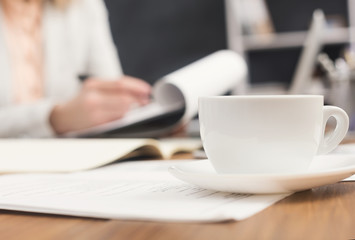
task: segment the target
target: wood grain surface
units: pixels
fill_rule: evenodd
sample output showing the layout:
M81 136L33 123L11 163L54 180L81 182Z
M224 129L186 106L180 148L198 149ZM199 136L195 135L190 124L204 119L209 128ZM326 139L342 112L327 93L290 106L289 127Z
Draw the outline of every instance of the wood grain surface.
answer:
M355 182L342 182L293 194L261 212L243 221L234 221L219 223L174 223L108 220L26 213L7 211L0 211L0 239L27 239L31 240L48 239L114 239L137 240L146 239L157 240L194 239L198 240L235 239L349 239L355 239Z

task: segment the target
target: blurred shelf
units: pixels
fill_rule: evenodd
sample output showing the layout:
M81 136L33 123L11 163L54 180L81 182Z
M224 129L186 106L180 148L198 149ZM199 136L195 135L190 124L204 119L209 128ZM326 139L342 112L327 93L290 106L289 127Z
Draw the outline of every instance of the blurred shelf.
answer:
M255 50L276 49L287 48L298 47L302 46L305 40L307 35L307 31L300 31L296 32L289 32L272 34L243 36L243 41L244 49L248 51L249 50ZM334 44L349 43L350 37L350 32L349 28L333 28L327 30L324 35L324 44Z

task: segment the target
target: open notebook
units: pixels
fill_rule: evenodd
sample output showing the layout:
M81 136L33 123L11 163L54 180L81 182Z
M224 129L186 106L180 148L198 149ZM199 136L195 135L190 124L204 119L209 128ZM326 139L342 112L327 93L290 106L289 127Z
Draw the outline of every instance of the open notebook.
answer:
M197 113L198 97L202 96L219 95L224 94L234 89L245 80L247 72L246 64L242 57L236 53L230 50L220 50L180 69L160 79L153 87L153 99L151 104L140 108L134 109L121 119L95 127L74 132L65 135L65 137L101 137L105 136L128 137L158 137L169 131L177 125L186 123L194 117Z
M157 140L145 138L117 139L112 138L108 139L92 139L94 138L84 139L79 138L77 139L0 139L0 173L39 172L68 172L81 171L96 168L114 162L129 159L169 159L175 154L181 152L190 152L201 148L202 144L200 138L174 138Z

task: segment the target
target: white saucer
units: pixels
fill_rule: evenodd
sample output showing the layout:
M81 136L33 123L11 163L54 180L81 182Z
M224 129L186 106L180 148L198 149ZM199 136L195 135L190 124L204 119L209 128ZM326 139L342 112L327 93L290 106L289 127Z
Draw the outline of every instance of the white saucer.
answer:
M296 192L324 185L335 183L355 174L355 154L350 154L345 155L337 154L331 154L333 155L316 156L307 172L291 174L217 174L208 160L197 160L178 164L169 168L169 172L177 178L181 180L198 186L207 189L219 191L240 193L261 194Z

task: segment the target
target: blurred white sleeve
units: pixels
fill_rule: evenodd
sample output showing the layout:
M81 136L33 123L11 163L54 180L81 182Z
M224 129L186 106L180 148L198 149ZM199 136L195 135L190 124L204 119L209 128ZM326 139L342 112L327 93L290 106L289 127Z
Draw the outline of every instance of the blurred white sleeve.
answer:
M104 3L102 0L87 0L88 22L90 29L90 33L89 38L90 44L89 48L88 71L89 75L107 78L116 78L122 76L122 70L121 66L115 45L113 41L108 18L108 12Z
M0 137L2 138L29 137L51 137L56 136L49 122L49 116L53 107L53 103L48 100L42 100L35 103L6 106L0 108Z

